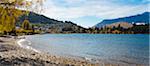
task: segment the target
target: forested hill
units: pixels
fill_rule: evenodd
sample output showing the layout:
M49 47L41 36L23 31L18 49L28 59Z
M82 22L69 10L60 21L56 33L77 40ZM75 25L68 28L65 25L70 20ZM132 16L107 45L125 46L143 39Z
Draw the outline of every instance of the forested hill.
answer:
M21 21L19 22L23 22L26 18L27 20L28 18L29 22L34 23L38 23L51 24L59 23L63 23L64 22L60 21L46 17L46 16L34 13L35 12L30 12L28 16L26 15L21 16L19 20Z
M47 16L37 14L33 12L30 12L28 16L26 15L24 15L20 17L18 22L22 23L25 19L28 19L30 23L34 24L43 25L41 27L46 29L50 29L50 32L57 33L65 33L63 32L68 33L80 33L85 32L85 28L82 27L70 21L65 21L65 22L53 19L46 17Z

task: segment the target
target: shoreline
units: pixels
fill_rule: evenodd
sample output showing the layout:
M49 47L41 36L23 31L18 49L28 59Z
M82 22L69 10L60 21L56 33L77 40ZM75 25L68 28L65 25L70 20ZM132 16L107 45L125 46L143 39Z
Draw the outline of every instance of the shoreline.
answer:
M10 42L8 41L4 42L4 44L1 44L0 42L0 66L10 66L8 65L12 66L10 65L17 66L127 66L126 64L119 64L103 63L104 62L93 63L88 60L88 57L87 59L85 58L80 59L67 57L63 57L54 55L50 55L50 54L38 51L35 49L31 47L22 47L24 46L20 43L23 41L25 41L25 39L15 39L11 38ZM145 65L137 64L129 64L128 66L133 66L131 65L138 66L143 66ZM1 50L2 48L1 47L5 48L4 49L2 52ZM7 51L4 51L5 49Z
M43 52L39 53L40 52L36 52L30 49L24 48L20 46L22 44L16 44L19 43L24 40L19 41L21 40L19 39L16 40L11 38L12 39L11 41L7 41L3 43L0 43L0 66L82 66L80 65L89 66L99 66L99 64L97 64L91 63L85 60L80 60L69 58L63 58L65 57L51 55Z
M49 52L43 52L34 48L28 45L31 45L31 43L28 39L27 41L26 38L24 38L22 39L22 37L26 37L25 36L21 36L18 38L21 38L21 39L20 39L16 41L18 43L16 44L23 48L29 50L33 51L40 54L41 53L50 55L59 57L63 57L59 55L51 54L47 53ZM84 60L92 62L92 60L93 60L95 59L85 57L81 57L73 56L63 56L65 58L75 59L79 60ZM28 42L29 43L24 45L23 43L20 43L25 41L26 41ZM77 58L78 58L79 59L77 59Z
M27 40L25 39L20 39L15 42L21 47L29 50L32 50L38 53L41 53L41 51L35 49L30 46L27 45L22 46L24 45L20 42L23 42ZM28 40L29 44L30 45L31 45L31 44Z

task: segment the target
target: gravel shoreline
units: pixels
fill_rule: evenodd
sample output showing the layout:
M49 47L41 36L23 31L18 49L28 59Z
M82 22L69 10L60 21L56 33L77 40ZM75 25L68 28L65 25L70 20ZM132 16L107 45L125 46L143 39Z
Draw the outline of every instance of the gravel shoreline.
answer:
M126 65L112 64L106 63L108 64L100 63L92 63L86 60L82 59L82 60L70 58L66 58L58 56L53 56L46 53L39 53L32 50L30 50L20 47L17 43L16 45L16 40L12 38L2 38L0 37L2 41L1 43L0 41L0 66L133 66L131 65ZM135 64L134 66L145 66L143 65Z
M97 64L90 63L84 60L80 61L82 60L70 59L72 58L66 58L55 56L50 55L46 53L39 53L32 50L25 49L21 47L17 44L16 45L16 40L11 38L3 38L1 39L5 41L1 42L0 43L0 66L100 66Z

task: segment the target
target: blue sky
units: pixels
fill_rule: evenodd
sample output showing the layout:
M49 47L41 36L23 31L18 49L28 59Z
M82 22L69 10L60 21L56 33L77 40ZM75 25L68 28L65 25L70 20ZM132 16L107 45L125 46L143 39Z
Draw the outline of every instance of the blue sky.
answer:
M142 13L146 11L149 11L148 6L148 2L149 4L150 0L47 0L44 4L44 10L42 14L51 18L52 18L64 21L71 21L80 25L84 27L91 27L100 22L104 19L112 19L122 17L138 14Z

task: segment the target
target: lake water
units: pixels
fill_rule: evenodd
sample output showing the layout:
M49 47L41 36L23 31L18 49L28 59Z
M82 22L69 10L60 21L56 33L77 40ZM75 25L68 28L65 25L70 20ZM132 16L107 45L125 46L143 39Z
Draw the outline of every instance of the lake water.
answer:
M147 64L149 63L149 35L147 34L47 34L43 35L39 35L27 36L27 41L28 39L31 43L31 45L32 47L41 51L47 52L51 54L59 55L64 56L71 56L80 57L89 58L97 60L103 60L109 62L109 61L118 62L132 63Z

